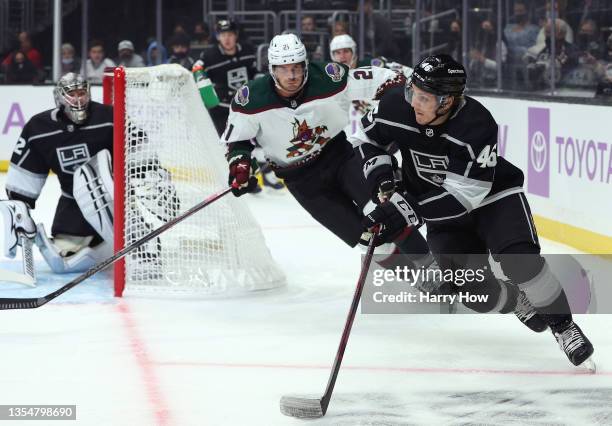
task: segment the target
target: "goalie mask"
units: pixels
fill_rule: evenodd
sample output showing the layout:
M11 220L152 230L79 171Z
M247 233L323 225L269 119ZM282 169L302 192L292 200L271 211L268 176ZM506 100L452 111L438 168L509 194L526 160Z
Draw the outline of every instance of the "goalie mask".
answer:
M81 124L88 118L88 108L90 100L90 88L89 84L81 75L74 73L68 73L60 78L54 90L54 96L56 105L70 120L76 124Z
M274 81L277 88L287 91L287 89L281 86L275 73L275 67L280 65L295 64L303 63L303 79L301 85L296 89L291 91L295 93L302 89L306 83L308 78L308 61L306 49L304 45L298 37L294 34L282 34L274 37L270 43L268 50L268 60L269 72Z

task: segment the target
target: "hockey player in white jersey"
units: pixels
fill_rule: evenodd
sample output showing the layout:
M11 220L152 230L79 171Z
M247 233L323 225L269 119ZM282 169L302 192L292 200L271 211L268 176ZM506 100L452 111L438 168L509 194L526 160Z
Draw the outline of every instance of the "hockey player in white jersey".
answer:
M342 34L334 37L331 41L329 46L331 59L336 62L341 63L352 69L359 67L384 67L403 74L408 79L412 73L412 68L406 66L389 60L383 57L371 58L367 58L363 60L358 60L357 45L354 39L349 34ZM367 113L378 104L377 100L368 99L370 100L359 99L357 100L352 100L349 111L349 123L345 129L345 134L350 135L357 130L359 121L363 115Z
M283 179L289 191L314 218L351 246L368 241L370 236L362 226L363 208L372 200L378 201L378 195L366 192L360 162L355 160L352 148L343 130L347 124L350 101L357 99L372 99L380 86L391 81L403 81L395 71L378 67L351 69L337 62L309 64L305 47L296 35L286 34L273 37L268 50L269 75L255 80L240 88L232 101L227 126L220 139L228 146L230 182L236 182L241 186L233 192L238 196L251 191L256 182L253 172L251 155L253 138L259 143L277 176ZM400 247L401 252L414 254L417 259L430 254L423 237L417 232L410 233L410 228L401 227L397 229L386 228L383 232Z

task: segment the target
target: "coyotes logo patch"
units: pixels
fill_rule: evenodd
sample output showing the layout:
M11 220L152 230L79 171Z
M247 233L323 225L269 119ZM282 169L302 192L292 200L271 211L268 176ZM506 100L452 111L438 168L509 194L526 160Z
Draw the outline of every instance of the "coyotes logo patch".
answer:
M300 123L298 119L294 118L293 129L294 137L289 141L294 145L286 149L288 150L287 158L291 158L300 156L309 153L313 148L317 147L321 148L331 139L328 137L324 137L323 133L328 130L327 126L317 126L314 128L310 128L305 119Z
M333 82L340 82L342 79L345 73L345 69L340 65L332 62L333 63L328 63L325 67L325 71L327 75L331 78Z

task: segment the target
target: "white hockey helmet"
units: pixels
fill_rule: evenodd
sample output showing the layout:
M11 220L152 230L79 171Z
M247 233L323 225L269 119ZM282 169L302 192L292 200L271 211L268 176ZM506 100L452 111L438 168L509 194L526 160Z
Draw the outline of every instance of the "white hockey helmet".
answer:
M347 48L352 50L353 56L352 62L355 64L357 60L357 44L351 36L347 34L343 34L334 37L330 43L330 55L332 60L336 61L334 53L336 50Z
M56 106L64 112L68 118L76 124L81 124L88 118L88 108L91 97L90 94L90 84L79 74L70 72L61 77L58 81L54 91L54 97ZM75 96L75 90L84 90L86 93L79 96Z
M273 79L277 87L280 87L276 78L273 67L279 65L300 63L304 62L304 78L301 88L305 85L308 77L308 60L306 48L297 35L289 33L274 36L269 45L268 52L268 62L269 72Z

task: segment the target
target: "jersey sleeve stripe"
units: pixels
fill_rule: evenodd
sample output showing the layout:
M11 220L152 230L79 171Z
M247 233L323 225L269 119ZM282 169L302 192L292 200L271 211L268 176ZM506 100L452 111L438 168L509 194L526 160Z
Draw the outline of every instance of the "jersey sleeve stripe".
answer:
M17 164L17 166L21 166L24 161L30 153L30 149L28 149L24 154Z
M478 207L479 208L492 203L508 196L519 193L523 193L524 191L522 187L513 187L484 198Z
M99 128L104 127L111 127L113 126L113 122L106 122L104 123L81 127L80 130L86 130Z
M22 168L15 164L11 163L8 170L7 176L6 189L13 192L23 195L30 198L37 199L46 181L47 175L33 173Z
M467 149L471 159L474 160L475 156L472 147L467 143L461 141L445 133L440 136L444 138L445 138L451 142L464 147Z
M32 136L28 139L28 142L32 142L34 140L38 139L43 138L57 134L63 133L65 131L60 129L55 131L41 134Z
M403 124L388 120L379 118L378 117L373 121L377 122L400 128L417 133L421 133L420 130L414 127Z
M492 186L492 182L481 181L465 177L451 172L447 172L445 180L442 187L452 194L469 212L479 205L490 191Z
M451 195L450 193L445 191L445 192L442 193L438 195L419 201L418 204L421 205L421 206L447 196Z

